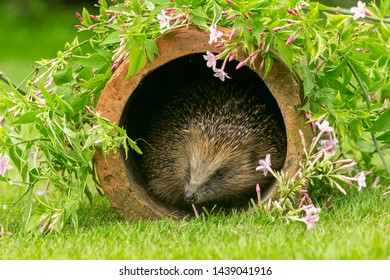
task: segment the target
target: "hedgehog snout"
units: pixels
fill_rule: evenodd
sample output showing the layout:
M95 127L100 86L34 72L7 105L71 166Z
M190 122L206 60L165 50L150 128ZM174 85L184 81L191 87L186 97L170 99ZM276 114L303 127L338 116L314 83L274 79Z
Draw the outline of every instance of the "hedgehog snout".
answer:
M197 194L194 192L190 190L186 190L184 195L184 199L186 203L191 204L195 203L197 200Z

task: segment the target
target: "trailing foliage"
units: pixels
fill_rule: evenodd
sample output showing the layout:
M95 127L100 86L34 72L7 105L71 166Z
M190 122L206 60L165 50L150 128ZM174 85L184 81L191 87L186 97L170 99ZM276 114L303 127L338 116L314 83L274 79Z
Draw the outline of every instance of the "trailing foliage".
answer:
M238 65L237 70L244 65L262 68L268 74L275 58L281 59L302 81L306 102L302 109L313 114L312 122L326 116L338 133L339 143L343 153L355 158L360 169L374 172L375 184L389 184L390 171L384 151L390 147L390 112L386 105L390 95L389 68L390 0L382 0L378 6L373 2L369 8L359 1L358 6L348 10L332 8L315 2L291 0L280 1L272 0L128 0L118 4L99 0L99 15L92 15L85 9L77 16L81 23L75 27L84 32L89 32L89 39L80 43L77 39L65 45L65 50L59 51L56 58L39 61L35 71L22 82L28 84L25 91L8 81L2 73L0 78L11 85L11 89L0 87L0 180L8 183L10 188L22 188L23 193L19 200L11 204L0 219L4 219L15 204L20 202L23 206L23 220L27 230L38 230L42 232L60 230L69 219L77 226L77 210L86 197L92 201L92 191L97 185L94 181L93 154L98 150L104 154L117 152L119 147L130 147L140 152L135 143L126 136L126 131L100 116L94 109L106 82L124 59L129 58L128 78L140 71L148 61L153 62L159 51L153 40L173 29L194 25L210 33L210 51L205 58L217 77L223 80L231 77L225 71L225 65L235 58L238 52L245 52L249 56ZM223 49L218 56L213 54L213 48ZM259 58L262 63L254 65ZM372 154L379 155L373 159ZM0 202L6 205L10 202Z

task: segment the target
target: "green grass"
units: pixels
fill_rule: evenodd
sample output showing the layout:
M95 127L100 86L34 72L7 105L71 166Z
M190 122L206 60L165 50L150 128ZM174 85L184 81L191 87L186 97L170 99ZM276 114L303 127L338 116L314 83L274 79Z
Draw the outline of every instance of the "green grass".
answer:
M133 259L288 259L390 259L390 240L388 235L390 228L390 198L382 196L383 189L366 189L360 193L352 193L347 196L335 199L333 210L322 212L320 221L315 228L307 231L305 225L300 222L287 223L280 220L273 221L267 214L253 212L225 215L216 215L185 221L175 221L168 218L158 221L141 221L125 222L120 219L105 198L98 198L98 206L86 207L80 211L80 226L77 233L70 225L60 233L43 236L39 234L23 233L17 223L17 216L12 217L8 228L14 232L13 237L0 239L0 259L7 259Z

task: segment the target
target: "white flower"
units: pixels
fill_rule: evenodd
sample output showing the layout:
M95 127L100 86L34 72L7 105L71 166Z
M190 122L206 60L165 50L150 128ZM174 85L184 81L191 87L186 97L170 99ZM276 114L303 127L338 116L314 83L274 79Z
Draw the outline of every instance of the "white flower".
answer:
M267 154L265 160L259 160L260 167L259 165L256 169L256 171L262 170L260 171L263 171L264 177L265 175L266 177L269 170L272 174L273 170L271 168L271 158L270 154Z
M310 5L310 4L304 1L300 1L302 2L300 3L302 7L306 6L309 7Z
M302 208L306 213L308 215L313 215L320 214L321 210L321 208L317 208L312 205L305 205L307 206L303 206Z
M321 210L320 208L317 208L312 205L307 205L302 207L302 208L306 213L306 217L302 218L292 218L292 219L303 222L307 225L307 230L308 230L314 227L316 222L318 222L320 218L320 214Z
M171 29L170 24L170 17L166 16L166 14L164 10L161 10L161 15L158 15L157 18L160 22L160 29L162 29L167 28L168 30Z
M214 54L209 51L208 51L205 53L207 54L202 57L207 61L207 67L211 68L211 66L214 70L216 68L217 58Z
M312 216L310 215L305 216L307 217L301 218L294 218L294 220L300 221L304 222L307 226L307 230L308 230L314 227L316 222L318 222L320 218L319 215Z
M339 147L337 138L333 139L320 140L320 144L321 146L317 149L319 150L323 150L329 154L333 154L334 151Z
M9 166L9 161L10 159L8 155L4 155L0 160L0 175L3 176L5 175L6 170L12 169L13 168L10 164Z
M214 26L210 26L210 37L209 44L212 44L213 42L217 42L218 38L222 37L223 33L224 32L219 31L218 32Z
M358 183L358 191L361 191L362 187L366 187L366 180L365 182L366 178L365 174L363 171L359 173L358 174L355 178L356 178L356 182Z
M317 125L320 130L320 131L325 132L332 132L334 131L332 127L330 125L329 127L329 122L326 120L325 119L322 123L318 122L316 122Z
M214 76L220 78L221 81L225 81L225 78L230 78L228 79L232 78L228 76L226 72L222 69L213 69L215 73Z
M358 7L354 7L350 8L350 12L354 13L353 19L355 20L359 18L365 18L366 13L365 10L365 6L366 4L360 1L358 1L357 6Z

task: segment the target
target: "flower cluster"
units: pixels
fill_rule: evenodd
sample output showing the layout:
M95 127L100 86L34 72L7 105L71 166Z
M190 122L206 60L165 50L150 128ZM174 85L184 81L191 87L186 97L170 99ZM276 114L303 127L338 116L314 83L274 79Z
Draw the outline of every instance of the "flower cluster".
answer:
M366 187L366 178L371 172L367 172L361 171L355 176L348 175L357 164L353 159L340 159L340 155L336 153L338 146L337 138L333 128L330 126L328 121L322 115L314 124L313 130L319 132L312 140L308 151L306 148L306 142L303 132L299 131L306 159L301 163L301 167L294 176L288 177L283 171L279 172L272 169L271 155L267 154L265 159L259 159L259 165L255 170L262 171L264 176L268 176L268 172L276 178L276 186L280 191L280 198L270 198L268 202L268 208L276 209L278 214L282 214L292 220L300 221L306 223L308 229L312 229L317 221L318 223L321 209L314 206L312 200L309 196L309 191L313 193L326 193L325 189L315 185L320 181L328 181L321 186L326 188L335 187L343 194L348 194L342 186L342 182L348 185L356 185L359 192L364 187ZM260 202L260 186L256 185L256 190ZM296 200L299 194L303 194L303 198L299 202ZM330 202L331 198L329 196L326 202ZM328 209L332 208L332 205L327 205ZM303 217L299 217L302 213L306 215Z
M156 17L159 21L160 27L160 29L164 30L165 29L169 30L173 28L178 28L176 27L184 26L188 27L190 23L190 13L183 13L181 12L177 13L179 9L173 8L167 8L166 10L162 9L160 14ZM184 10L188 7L182 5L182 9Z
M226 1L228 5L226 10L221 11L220 19L228 22L241 21L246 22L239 28L232 28L229 35L217 30L216 22L208 27L210 36L209 44L213 44L216 49L225 48L220 54L211 56L211 51L205 57L208 66L213 65L214 76L220 78L223 82L226 78L230 78L225 71L226 62L230 62L235 59L240 48L246 50L252 50L248 56L237 64L236 70L240 69L248 63L254 67L255 62L259 55L264 56L259 66L260 71L264 69L265 61L264 57L271 55L269 52L274 43L274 38L277 32L284 30L293 25L300 25L301 10L306 7L310 6L307 2L301 1L299 6L293 9L287 8L286 11L288 15L294 19L288 18L285 25L273 27L264 26L262 32L256 35L257 29L257 22L252 11L244 13L239 13L236 8L231 7L237 5L232 1ZM243 38L248 38L248 34L259 38L257 43L253 42L253 46L242 45ZM291 45L298 37L302 31L298 31L291 33L285 41L285 45ZM215 67L217 59L223 59L223 63L221 68ZM270 70L270 66L266 70ZM268 61L269 65L272 62Z

